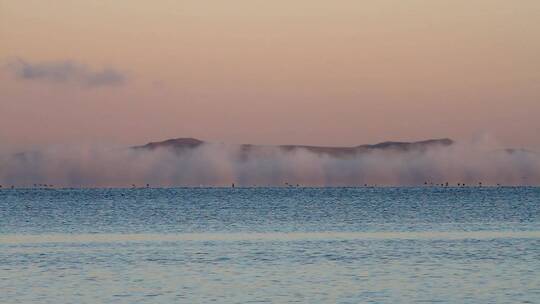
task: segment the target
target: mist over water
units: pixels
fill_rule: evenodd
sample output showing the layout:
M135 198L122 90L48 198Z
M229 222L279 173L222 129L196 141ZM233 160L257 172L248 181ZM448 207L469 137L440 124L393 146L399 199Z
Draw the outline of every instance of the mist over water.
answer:
M325 154L317 154L304 149L288 151L273 146L253 146L247 154L241 146L235 145L206 143L195 148L176 151L164 148L152 150L146 150L101 146L66 146L45 148L35 152L14 154L0 153L0 185L30 186L37 184L45 184L68 187L129 187L133 184L140 186L148 184L152 186L230 186L233 182L238 186L277 186L281 185L322 186L399 185L420 185L426 182L435 184L448 183L453 186L458 183L492 185L540 185L540 154L522 150L509 151L496 144L485 141L465 143L455 143L450 146L437 146L424 150L375 150L350 157L335 157Z

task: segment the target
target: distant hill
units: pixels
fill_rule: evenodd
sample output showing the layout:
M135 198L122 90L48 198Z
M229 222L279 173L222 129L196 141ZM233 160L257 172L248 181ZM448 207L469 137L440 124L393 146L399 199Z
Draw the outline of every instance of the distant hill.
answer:
M154 150L160 148L165 148L178 150L195 148L205 143L206 142L193 138L178 138L176 139L170 139L158 142L151 142L141 146L131 147L135 149Z
M372 151L396 151L400 152L413 151L423 151L435 147L444 147L452 145L454 141L447 138L435 139L413 142L393 142L391 141L374 144L367 144L350 147L332 147L320 146L298 145L281 145L273 146L242 144L237 146L245 153L249 153L250 150L260 149L277 148L284 151L306 151L320 155L326 155L334 157L349 157L360 153L364 153ZM158 142L151 142L144 145L131 147L134 149L141 150L169 149L179 153L188 150L193 149L208 143L208 142L193 138L177 138L175 139L170 139Z

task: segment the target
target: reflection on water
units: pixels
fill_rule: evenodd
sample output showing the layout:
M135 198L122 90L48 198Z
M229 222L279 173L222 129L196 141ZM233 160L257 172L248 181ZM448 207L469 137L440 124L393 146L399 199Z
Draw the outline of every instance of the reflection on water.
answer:
M0 303L204 303L289 302L312 303L407 303L427 302L460 303L540 303L540 192L537 188L436 190L438 189L385 189L200 189L126 190L0 191Z
M262 233L193 233L171 234L50 234L28 235L0 235L0 244L31 244L54 243L114 243L137 242L163 242L186 241L278 241L284 242L310 240L372 240L390 240L394 239L413 240L427 239L440 240L457 240L474 239L478 240L504 238L540 238L540 231L481 231L467 232L461 231L455 232L422 231L418 232L316 232Z

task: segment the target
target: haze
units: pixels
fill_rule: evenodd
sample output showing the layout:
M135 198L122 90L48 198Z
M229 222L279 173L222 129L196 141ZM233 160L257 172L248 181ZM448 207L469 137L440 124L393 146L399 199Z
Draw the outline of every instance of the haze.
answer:
M416 1L389 0L385 1L144 1L38 1L0 0L0 149L16 151L59 144L104 143L131 145L169 138L190 136L216 142L265 144L353 145L391 140L414 140L449 137L459 141L488 136L505 147L540 150L540 118L540 2L535 0L511 1L486 0Z

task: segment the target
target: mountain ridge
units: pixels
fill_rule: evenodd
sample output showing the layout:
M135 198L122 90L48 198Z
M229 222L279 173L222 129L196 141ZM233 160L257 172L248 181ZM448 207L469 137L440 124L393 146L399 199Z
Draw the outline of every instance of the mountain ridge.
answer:
M248 152L251 150L259 148L277 148L284 151L290 151L305 150L316 154L340 157L355 155L360 153L378 150L387 151L389 150L403 152L414 150L423 151L432 147L446 147L454 144L454 140L447 138L440 138L438 139L431 139L419 141L409 142L387 141L374 144L363 144L349 147L331 146L295 145L267 145L237 144L243 152ZM145 150L168 149L180 153L186 150L193 149L206 144L216 144L190 137L181 137L179 138L167 139L162 141L152 142L143 145L130 147L133 149L140 150Z

